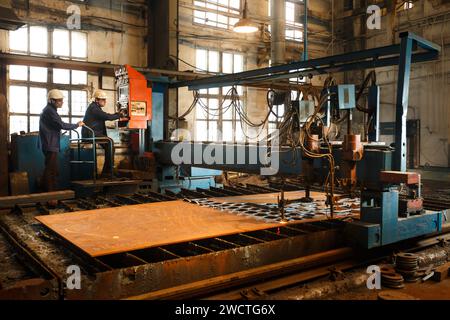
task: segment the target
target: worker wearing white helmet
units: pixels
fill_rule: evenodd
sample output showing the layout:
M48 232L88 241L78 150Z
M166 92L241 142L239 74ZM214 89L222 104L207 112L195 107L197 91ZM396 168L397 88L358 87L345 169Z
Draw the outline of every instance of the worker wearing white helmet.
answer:
M96 137L100 137L103 139L101 144L99 141L100 146L105 150L105 159L101 177L106 178L111 176L114 165L114 143L112 139L107 136L105 121L111 121L120 119L120 114L118 113L111 114L101 110L106 106L107 94L101 90L96 90L93 96L94 100L87 108L84 119L83 118L84 123L94 131ZM82 128L82 138L92 138L92 134L87 128ZM108 140L104 141L106 137ZM111 144L113 148L110 148Z
M48 92L47 98L48 102L46 107L43 110L40 116L39 127L39 146L43 152L45 157L45 167L42 179L42 186L45 191L51 191L56 190L57 186L58 166L58 154L60 150L60 142L61 130L73 130L83 125L83 121L76 124L71 124L63 122L57 111L57 109L62 107L64 102L64 95L59 89L53 89ZM51 202L52 206L57 203Z

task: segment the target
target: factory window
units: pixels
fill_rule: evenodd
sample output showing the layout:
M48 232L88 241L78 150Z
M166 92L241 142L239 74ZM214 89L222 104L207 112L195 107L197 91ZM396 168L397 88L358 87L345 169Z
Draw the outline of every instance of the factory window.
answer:
M39 131L39 115L47 103L47 91L53 88L60 88L65 97L63 107L57 111L65 122L75 123L82 120L87 106L87 72L74 70L17 65L8 65L8 98L10 117L10 133ZM57 30L49 31L46 27L36 26L26 26L14 31L9 32L9 48L12 53L35 55L60 56L70 59L87 59L87 37L85 33L65 30Z
M49 55L58 56L76 59L87 59L87 34L82 32L56 29L50 32L45 26L29 26L27 25L9 33L9 50L14 53L34 55ZM51 49L49 53L49 41L51 41Z
M281 104L272 106L272 111L269 116L268 121L268 134L273 133L277 129L279 129L280 124L284 121L285 108L285 104ZM309 116L313 114L314 110L314 103L313 105L302 106L300 110L300 120L303 124ZM290 101L294 101L311 100L312 97L305 98L302 93L295 90L291 90L290 95ZM302 82L296 78L289 80L298 84Z
M38 26L25 26L15 31L10 31L9 44L10 50L19 53L33 54L48 55L48 33L47 28Z
M298 1L296 2L286 1L286 27L285 34L286 40L298 41L299 42L303 41L303 24L299 22L301 10L301 5Z
M53 32L53 55L58 56L65 57L69 57L75 59L87 59L87 37L86 33L59 29L55 29Z
M217 88L203 89L199 91L201 98L196 107L195 138L198 141L226 141L230 142L237 141L243 141L244 138L239 115L231 104L230 95L232 87ZM234 73L243 71L244 67L244 58L242 54L227 52L220 52L212 50L200 49L196 49L196 67L200 70L211 72ZM242 87L237 86L237 90L243 109L244 93Z
M285 28L285 39L287 40L299 42L303 41L303 25L300 20L301 16L303 13L303 1L299 0L295 1L286 1L285 16L286 23ZM271 1L269 0L268 3L268 11L270 17L271 15ZM269 24L269 33L271 28Z
M406 10L410 9L414 7L414 3L411 1L405 1L403 5L403 9Z
M354 6L353 4L353 0L344 0L343 6L345 11L352 10L353 10Z
M194 0L193 21L194 23L224 29L230 29L238 22L240 14L240 0L208 0L198 1Z
M273 113L272 112L269 116L268 123L268 134L274 133L273 132L277 129L278 129L279 124L283 121L282 117L284 116L284 105L274 105L272 109Z
M87 107L87 93L86 89L87 81L87 72L61 69L52 69L37 67L14 65L9 65L9 88L8 97L10 116L10 133L16 133L21 131L28 132L38 131L39 127L39 116L42 110L47 105L47 93L49 89L56 87L61 87L60 84L65 84L61 89L65 97L63 107L57 111L62 116L65 121L75 123L81 120Z

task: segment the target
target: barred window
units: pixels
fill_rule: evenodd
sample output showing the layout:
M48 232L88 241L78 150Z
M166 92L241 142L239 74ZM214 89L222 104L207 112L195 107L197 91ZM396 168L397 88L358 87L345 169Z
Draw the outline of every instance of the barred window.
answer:
M87 106L87 71L39 67L20 65L8 65L8 97L10 117L9 122L10 133L39 131L39 115L47 103L47 91L53 88L60 88L64 95L64 105L58 111L64 122L76 123L82 120ZM31 55L58 56L70 59L85 60L87 56L87 34L83 32L56 29L50 30L42 26L31 26L27 25L15 31L9 31L9 49L11 53Z
M225 87L221 88L200 89L200 101L196 107L195 134L196 141L222 141L233 142L245 140L239 115L234 108L230 106L231 101L226 99L232 87ZM231 73L236 73L244 70L244 57L242 54L230 52L221 52L213 50L203 49L196 49L196 67L201 70L212 72ZM237 90L241 102L244 106L245 97L243 88L238 85Z
M303 24L300 20L301 15L303 15L303 0L292 0L290 1L286 1L286 9L285 7L286 12L285 19L286 17L285 34L285 39L290 41L303 42ZM270 17L271 15L271 0L268 0L268 11ZM269 26L269 33L270 31L270 24Z
M223 29L230 29L238 22L240 15L240 0L206 0L200 1L194 0L193 21L194 23Z

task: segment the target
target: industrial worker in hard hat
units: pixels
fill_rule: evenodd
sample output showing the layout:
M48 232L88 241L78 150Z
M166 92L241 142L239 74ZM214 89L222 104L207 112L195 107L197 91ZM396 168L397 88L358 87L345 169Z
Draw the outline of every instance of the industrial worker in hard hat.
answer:
M53 89L48 92L47 99L48 103L40 115L39 126L39 146L43 152L45 157L45 167L42 179L42 186L45 191L49 192L57 189L58 165L58 154L60 150L60 142L61 130L73 130L85 124L81 121L76 124L71 124L63 122L57 110L63 106L64 100L63 93L57 89ZM48 204L53 205L57 203L54 201Z
M119 113L110 114L102 110L106 105L107 96L105 92L101 90L96 90L94 93L94 100L87 108L83 122L93 130L96 138L101 137L102 139L98 142L105 152L105 159L102 172L100 178L106 178L111 177L114 164L114 143L112 139L107 136L105 121L112 121L121 119ZM92 138L92 132L85 128L82 128L82 138ZM112 159L112 164L110 159Z

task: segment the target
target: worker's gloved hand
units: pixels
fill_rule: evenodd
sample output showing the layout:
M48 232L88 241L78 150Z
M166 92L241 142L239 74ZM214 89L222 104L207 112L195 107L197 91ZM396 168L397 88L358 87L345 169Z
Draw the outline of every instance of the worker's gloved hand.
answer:
M120 109L119 114L121 118L125 118L126 116L126 111L125 110L121 110Z
M86 124L82 121L81 121L77 123L79 127L81 127L85 125Z

